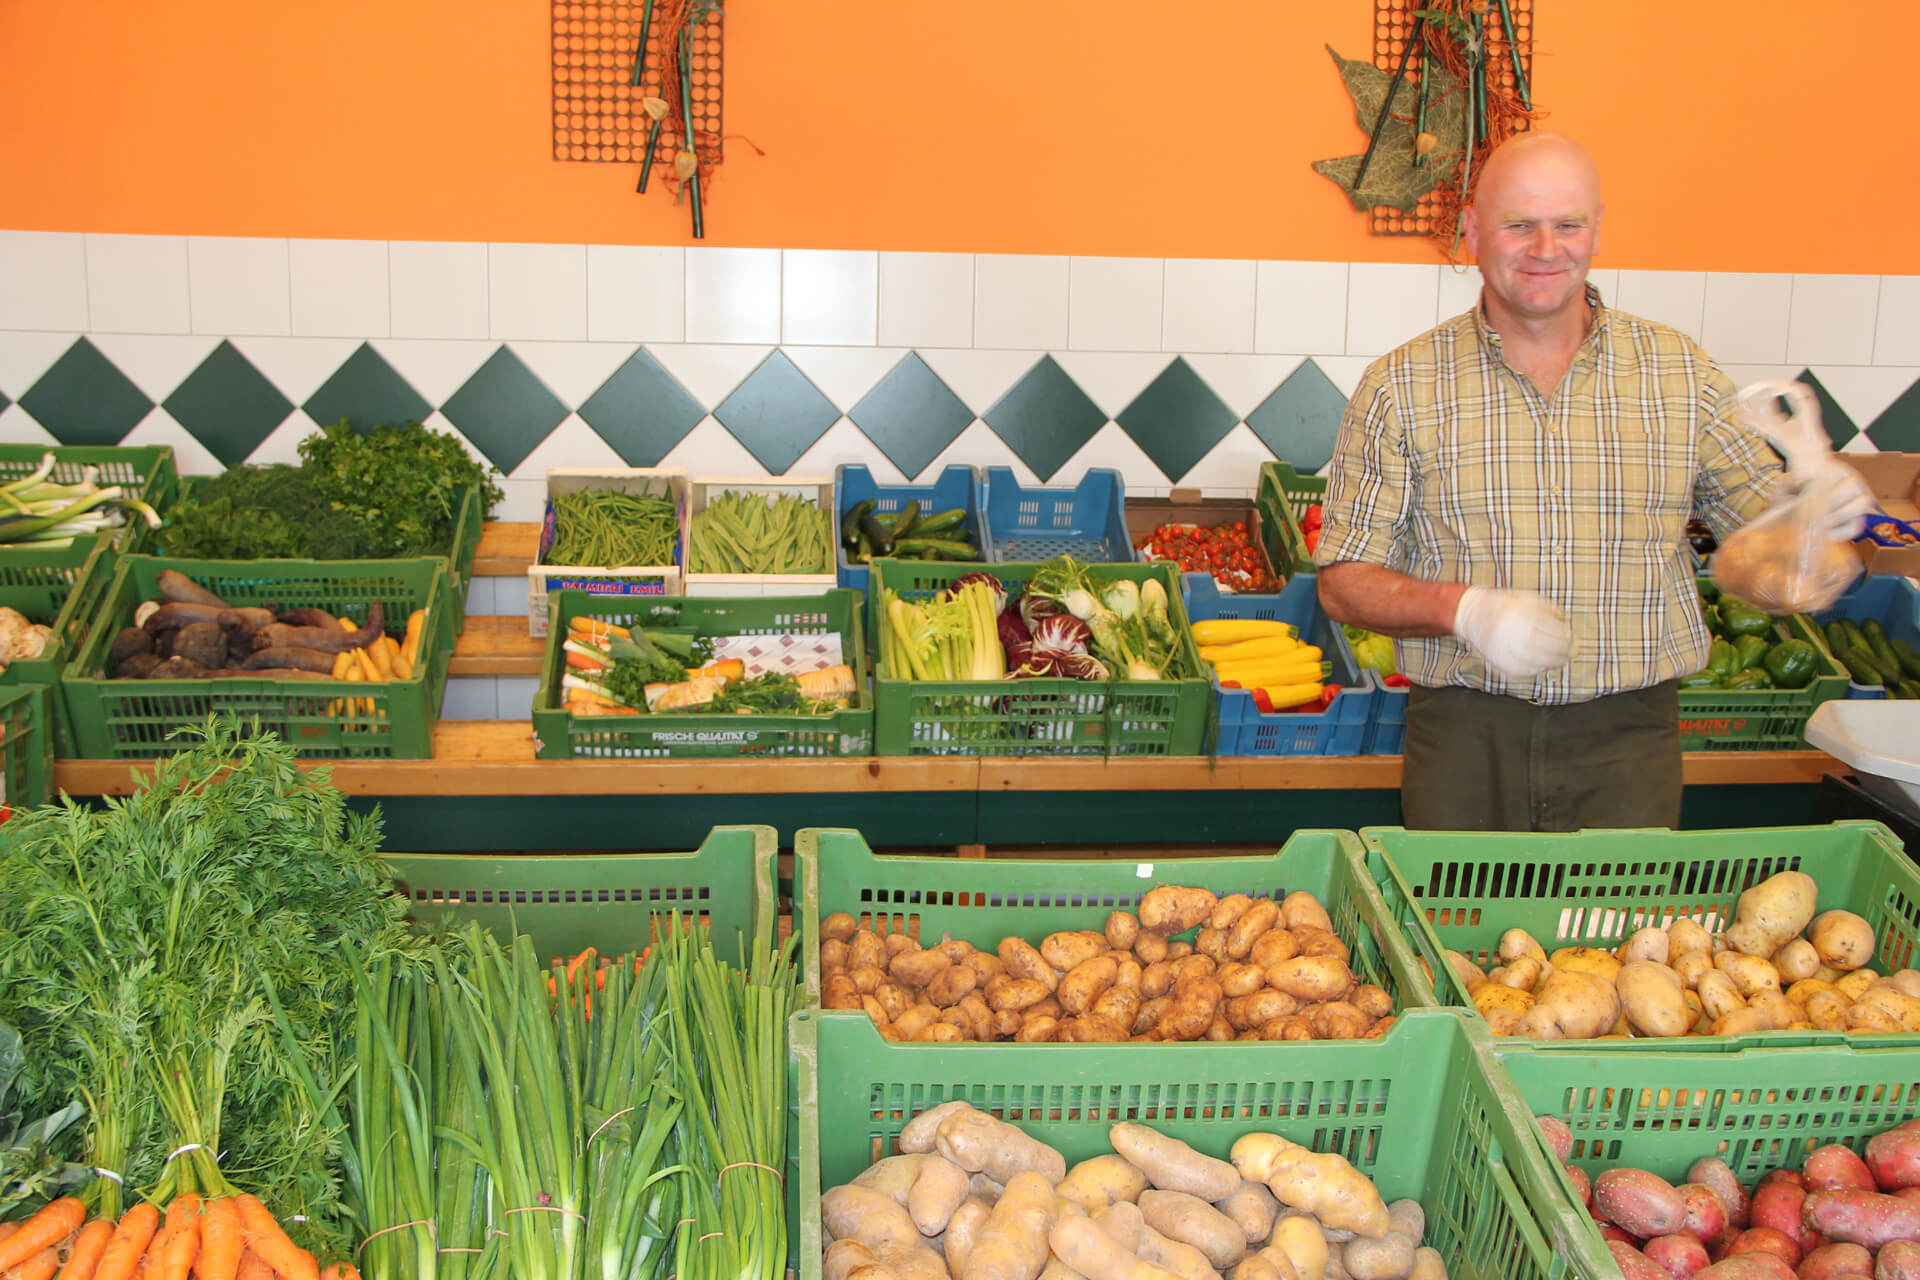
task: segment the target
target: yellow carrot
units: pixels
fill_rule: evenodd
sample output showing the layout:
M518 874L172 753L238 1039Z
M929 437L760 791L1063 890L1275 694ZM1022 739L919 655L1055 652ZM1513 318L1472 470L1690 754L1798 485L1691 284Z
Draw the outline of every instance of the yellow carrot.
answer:
M415 610L409 616L401 649L402 654L410 670L418 666L420 648L423 641L425 614L424 610Z

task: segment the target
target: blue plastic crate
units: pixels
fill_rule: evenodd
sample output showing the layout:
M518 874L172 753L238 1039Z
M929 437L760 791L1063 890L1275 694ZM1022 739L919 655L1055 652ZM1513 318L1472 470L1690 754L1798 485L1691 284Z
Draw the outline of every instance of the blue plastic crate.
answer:
M965 537L979 547L982 541L980 482L975 468L957 463L946 467L932 486L890 486L877 484L868 468L860 464L842 464L835 469L835 507L838 586L868 592L869 566L850 563L844 546L839 545L839 522L854 505L869 499L875 500L874 515L890 522L910 501L920 501L923 515L960 508L966 510Z
M1375 686L1374 717L1370 724L1362 754L1375 755L1395 755L1403 753L1406 725L1406 714L1410 691L1406 685L1389 686L1377 672L1369 671L1369 675Z
M1308 642L1321 648L1332 669L1328 682L1342 686L1328 710L1318 713L1261 713L1250 691L1224 689L1214 680L1218 723L1214 752L1219 755L1264 756L1361 755L1373 717L1377 691L1371 672L1360 670L1340 627L1328 619L1319 605L1315 575L1296 575L1278 595L1248 596L1222 593L1209 574L1181 574L1183 596L1190 620L1195 622L1220 618L1274 620L1294 625ZM1270 602L1250 606L1249 601Z
M1067 553L1087 563L1132 563L1135 559L1124 516L1124 485L1118 472L1107 468L1091 468L1075 488L1022 488L1009 467L988 467L984 473L982 504L985 512L984 551L992 562L1042 562Z
M1813 616L1822 627L1829 621L1843 618L1861 622L1873 617L1881 622L1889 638L1899 638L1920 649L1920 591L1910 579L1895 575L1881 574L1864 577L1829 609ZM1850 682L1847 696L1852 699L1878 699L1887 697L1883 689Z

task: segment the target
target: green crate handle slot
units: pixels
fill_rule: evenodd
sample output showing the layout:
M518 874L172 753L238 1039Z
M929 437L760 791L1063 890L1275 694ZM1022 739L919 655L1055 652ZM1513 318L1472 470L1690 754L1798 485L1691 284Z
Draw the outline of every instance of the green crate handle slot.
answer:
M52 798L54 750L51 711L57 691L42 685L19 684L0 689L0 807L30 807L45 804Z
M49 744L62 759L78 754L61 679L64 666L84 641L111 574L114 554L110 541L103 537L62 550L16 550L0 556L0 602L33 619L47 618L53 633L40 658L15 660L0 671L0 686L31 684L47 686Z

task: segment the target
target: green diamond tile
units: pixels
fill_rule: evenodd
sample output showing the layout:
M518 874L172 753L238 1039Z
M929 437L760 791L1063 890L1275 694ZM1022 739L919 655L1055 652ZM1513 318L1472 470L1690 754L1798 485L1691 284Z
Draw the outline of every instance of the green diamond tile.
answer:
M1832 445L1836 450L1842 447L1858 433L1858 428L1851 416L1834 399L1817 377L1808 370L1803 370L1797 380L1806 384L1813 390L1820 409L1822 423L1831 439Z
M639 348L576 411L631 467L656 467L671 449L704 417L704 408L666 368L644 348Z
M1315 473L1330 462L1338 430L1348 400L1310 358L1304 362L1245 419L1248 425L1277 458L1289 462L1299 473Z
M917 353L910 352L850 410L848 416L908 478L917 475L972 422L973 415L963 401L927 366Z
M294 405L229 342L224 340L164 402L164 408L227 467L241 463L284 422Z
M77 339L22 397L19 404L59 442L66 445L115 445L127 435L153 407L153 402L85 337Z
M1106 424L1106 415L1049 354L1043 358L993 405L983 417L994 431L1044 483Z
M1117 416L1116 421L1171 481L1177 482L1232 430L1238 419L1233 412L1182 357L1178 357Z
M1867 437L1877 449L1885 451L1920 452L1920 381L1917 381L1890 405L1866 430Z
M502 345L441 407L442 414L505 475L509 475L567 416L568 408L510 349Z
M4 392L0 392L0 412L3 412L12 402Z
M776 349L712 411L715 417L774 475L783 474L839 418L839 412L830 400L814 386L783 352Z
M370 344L363 343L314 393L302 407L314 421L324 426L346 419L358 431L365 433L377 426L424 420L434 409Z

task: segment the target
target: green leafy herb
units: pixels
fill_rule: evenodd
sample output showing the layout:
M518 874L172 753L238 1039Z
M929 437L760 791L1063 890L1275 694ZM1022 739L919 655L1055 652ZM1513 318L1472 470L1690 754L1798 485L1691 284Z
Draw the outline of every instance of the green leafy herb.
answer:
M701 710L716 713L766 714L785 713L808 715L826 714L838 708L834 701L809 698L802 693L795 677L786 673L768 672L759 676L729 684Z
M76 1192L95 1179L92 1169L68 1161L78 1135L66 1131L86 1113L77 1101L39 1119L23 1122L21 1112L8 1099L25 1062L20 1034L11 1026L0 1022L0 1221L27 1217L52 1200Z

